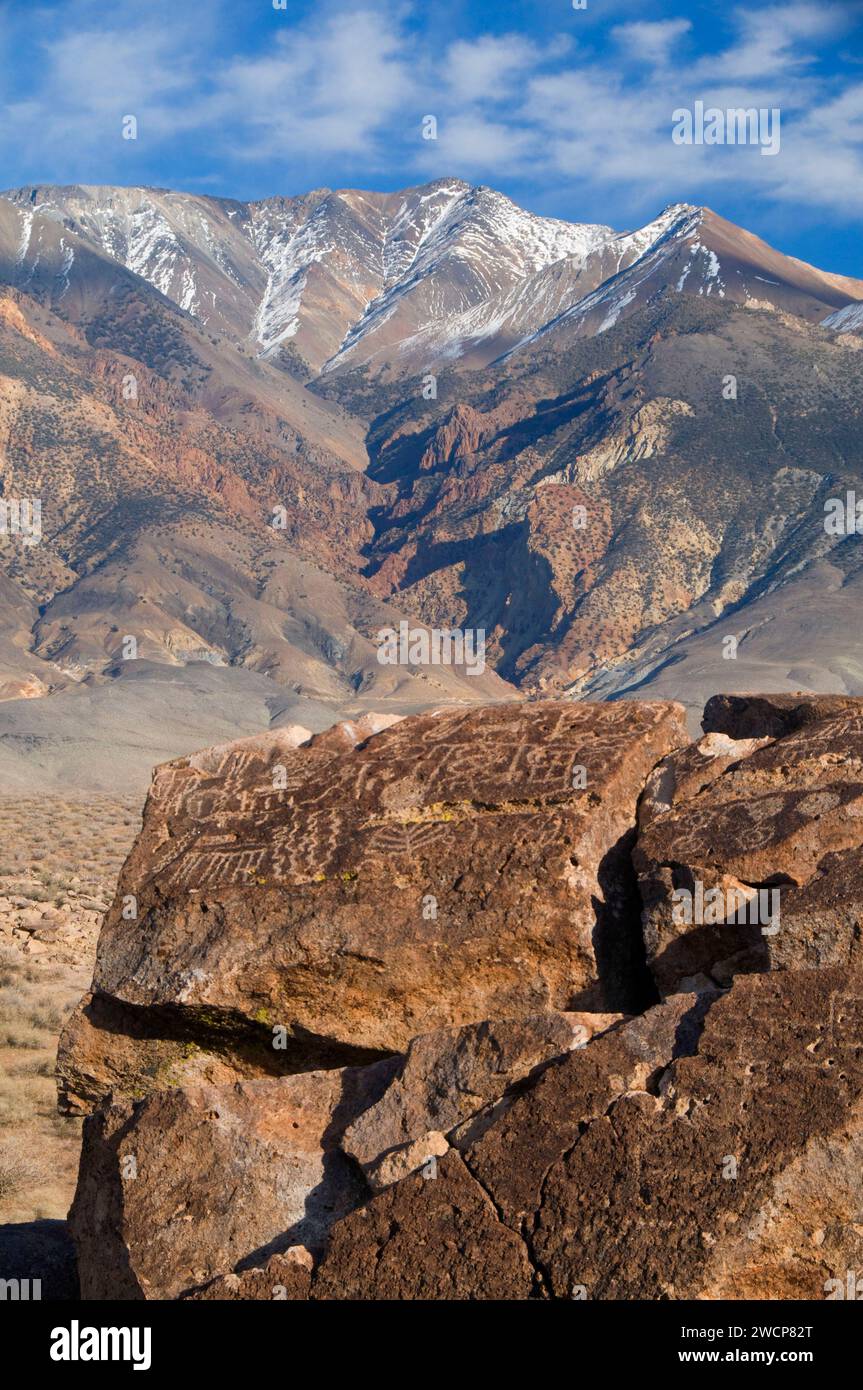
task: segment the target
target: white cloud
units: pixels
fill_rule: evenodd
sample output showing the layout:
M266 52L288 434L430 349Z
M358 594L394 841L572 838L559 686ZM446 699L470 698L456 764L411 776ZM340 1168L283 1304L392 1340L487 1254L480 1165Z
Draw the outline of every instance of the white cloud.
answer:
M423 177L456 173L484 182L520 180L541 189L564 186L629 206L683 199L706 201L732 183L759 199L863 217L863 87L859 68L825 70L816 57L837 44L851 24L848 7L832 4L750 5L730 13L730 39L706 54L690 18L642 19L628 3L614 27L582 23L575 11L552 44L509 33L438 39L447 15L418 29L418 0L316 0L312 10L271 16L272 29L248 44L233 0L184 5L169 0L66 1L51 27L38 23L39 10L2 12L0 40L8 61L29 34L34 58L16 86L7 65L0 78L0 155L21 181L93 179L135 182L145 160L153 182L178 150L196 182L223 172L227 191L241 193L248 169L278 170L280 191L329 180L331 170L356 185L369 176L392 187ZM782 152L768 161L755 150L674 146L670 139L672 110L699 100L716 106L780 106L782 113ZM126 114L138 115L141 135L135 143L120 140L120 120ZM429 112L439 119L439 140L420 140L420 121Z
M302 26L278 37L269 55L234 61L217 74L214 85L224 124L233 129L255 128L254 143L245 145L246 156L259 159L290 142L300 142L314 154L367 154L370 158L384 124L408 101L414 84L402 35L373 10L362 10Z
M511 100L513 93L511 83L522 73L535 67L542 59L536 45L516 35L496 36L487 35L472 41L459 40L449 46L445 60L445 71L447 83L456 96L467 102Z
M804 67L813 60L813 45L834 38L846 28L848 23L847 9L839 4L792 3L758 9L741 7L734 13L740 28L740 40L714 62L715 69L737 79L769 77L779 71L787 73ZM713 60L706 58L702 66L709 71Z
M793 5L735 12L736 32L727 49L681 62L674 48L691 31L688 20L638 21L616 26L613 36L631 60L641 56L640 70L577 54L578 61L525 76L522 98L514 104L507 122L513 134L508 144L499 113L485 140L471 127L464 137L486 160L486 177L520 174L529 167L538 182L565 181L568 186L607 191L636 201L642 189L656 203L681 199L706 201L728 187L749 189L754 198L812 206L846 216L863 217L863 85L846 80L843 90L816 69L816 45L835 39L848 20L836 6ZM672 110L699 100L722 107L780 107L783 145L777 157L765 160L754 147L675 146L670 139Z
M439 125L438 139L433 148L427 144L422 162L430 174L433 167L444 167L453 174L482 181L507 169L511 176L529 171L536 158L536 134L511 123L491 120L483 116L468 113L444 119Z
M670 59L672 50L683 35L691 31L691 21L684 19L657 21L637 21L614 27L612 34L627 54L637 60L655 67L666 65Z

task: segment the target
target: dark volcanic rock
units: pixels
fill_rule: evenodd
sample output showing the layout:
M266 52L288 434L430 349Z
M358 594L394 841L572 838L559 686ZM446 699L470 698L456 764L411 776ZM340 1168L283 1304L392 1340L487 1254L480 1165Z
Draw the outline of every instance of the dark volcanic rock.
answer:
M779 693L775 694L721 694L711 697L705 706L702 727L706 734L722 733L736 740L765 737L779 738L808 724L848 713L859 713L863 708L863 697L832 694Z
M85 1299L793 1299L826 1297L863 1265L863 702L748 695L711 701L703 740L683 747L677 706L542 704L444 712L405 720L379 734L343 727L297 751L259 739L171 763L158 774L143 828L102 933L94 988L65 1033L59 1060L67 1104L85 1108L111 1092L85 1124L81 1175L70 1219ZM636 881L643 897L643 944L662 1002L644 968Z
M637 896L629 855L636 805L648 772L662 756L685 742L680 707L672 704L544 702L446 711L406 719L355 747L339 738L269 756L261 740L168 764L157 772L139 837L102 930L92 995L68 1029L60 1053L61 1088L70 1107L85 1108L109 1091L134 1095L187 1080L222 1081L236 1061L236 1075L247 1075L256 1048L261 1072L354 1063L402 1050L419 1033L493 1017L512 1018L554 1010L635 1011L652 997L637 926ZM272 1048L274 1033L286 1043L283 1054Z
M577 1284L591 1297L607 1299L824 1298L828 1281L860 1267L863 1245L859 1216L863 1199L863 1061L860 1044L863 1004L859 977L838 969L742 979L708 1011L696 1054L675 1060L653 1093L623 1095L547 1172L531 1238L533 1252L553 1295L567 1298Z
M310 1253L303 1247L293 1247L281 1255L273 1255L264 1265L221 1276L182 1297L191 1301L290 1301L305 1300L308 1296L311 1281L312 1261Z
M642 832L652 820L697 795L711 785L730 766L771 741L767 738L734 740L721 733L712 733L662 759L648 776L638 809L638 827Z
M663 1071L676 1049L694 1045L708 997L686 996L656 1007L642 1018L607 1032L545 1069L532 1086L492 1121L484 1136L460 1157L453 1149L432 1169L433 1177L414 1174L386 1190L348 1220L336 1225L313 1288L315 1297L476 1297L481 1290L480 1271L467 1266L467 1254L482 1246L494 1253L492 1297L522 1298L542 1295L543 1283L532 1261L524 1233L541 1203L544 1178L554 1162L569 1151L590 1119L601 1116L622 1091L643 1087Z
M822 1298L863 1261L863 1047L863 991L859 974L839 968L740 978L728 993L672 999L548 1068L462 1158L451 1151L431 1177L415 1175L388 1189L332 1228L330 1245L313 1282L312 1297L534 1297L611 1299Z
M587 1043L593 1034L617 1023L621 1015L562 1014L551 1012L518 1020L488 1021L455 1029L441 1030L415 1038L383 1096L348 1125L341 1147L356 1159L375 1188L423 1164L428 1155L446 1153L446 1139L460 1147L469 1122L487 1103L500 1103L513 1087L551 1059Z
M619 1025L616 1015L554 1014L439 1031L414 1040L405 1058L390 1058L368 1066L217 1086L174 1087L139 1101L107 1104L86 1120L80 1180L70 1220L79 1251L83 1297L234 1299L304 1298L312 1257L322 1254L331 1224L368 1199L370 1191L391 1184L449 1152L448 1130L455 1145L471 1142L473 1116L491 1101L490 1119L554 1057L587 1043L595 1031ZM266 1256L274 1254L296 1262L298 1241L304 1249L303 1276L290 1269L287 1284ZM473 1193L465 1209L485 1210Z
M620 1095L653 1087L673 1057L695 1047L702 1020L712 996L679 995L627 1024L597 1038L585 1048L573 1052L551 1067L466 1152L466 1161L510 1226L523 1231L541 1205L544 1182L551 1167L573 1147L587 1123L601 1116Z
M451 1299L526 1299L538 1285L523 1242L499 1220L493 1205L454 1150L439 1162L435 1178L413 1175L387 1190L334 1228L329 1249L314 1280L312 1297L320 1299L438 1300Z

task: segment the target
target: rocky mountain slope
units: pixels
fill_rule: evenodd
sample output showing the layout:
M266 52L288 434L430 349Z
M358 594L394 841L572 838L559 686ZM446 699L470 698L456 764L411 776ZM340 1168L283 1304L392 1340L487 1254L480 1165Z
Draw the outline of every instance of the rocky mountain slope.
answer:
M754 669L775 688L827 679L839 689L855 689L860 676L857 649L844 639L860 567L855 535L825 529L826 503L860 487L860 342L853 334L833 336L785 313L737 309L716 298L674 296L653 299L613 329L585 340L578 323L564 318L507 360L505 376L492 370L444 378L433 408L413 401L386 415L370 434L371 477L394 488L393 501L375 512L368 571L379 595L397 598L431 621L442 612L487 628L498 671L523 689L610 695L667 679L661 693L696 699L713 684L748 682ZM678 677L699 652L698 687Z
M542 702L415 716L377 733L340 726L294 749L269 734L178 760L158 770L139 836L102 929L93 987L64 1032L59 1061L62 1105L88 1115L71 1225L85 1299L819 1299L845 1295L847 1271L859 1269L863 1079L860 1062L859 839L862 700L798 696L715 697L704 712L705 737L688 744L678 704Z
M362 700L365 686L414 706L437 699L487 697L509 689L490 672L469 681L452 668L418 673L377 663L375 634L407 616L377 599L363 582L361 548L371 529L365 517L376 491L361 473L366 457L361 428L340 407L314 397L290 377L206 334L150 286L95 255L79 270L90 279L73 303L57 288L51 256L60 250L43 242L36 270L42 281L7 291L0 310L0 419L4 499L39 498L41 531L35 540L5 532L0 541L4 622L0 687L8 703L107 682L116 688L116 708L131 713L124 677L203 662L214 668L260 675L269 685L260 695L283 706L288 692L305 702ZM8 775L17 778L20 719L6 704ZM218 692L213 693L186 747L199 745L203 727L221 722ZM75 703L63 705L58 719L74 718ZM153 758L131 775L147 778ZM165 685L151 689L154 711ZM164 752L177 751L169 736Z
M4 195L22 214L19 248L21 276L27 276L46 239L64 243L58 271L67 282L75 277L75 254L79 247L106 255L142 277L211 331L248 345L254 352L307 372L389 356L417 332L449 335L450 320L505 296L531 275L565 258L577 264L613 235L611 229L536 218L489 188L474 188L457 180L443 180L398 194L319 190L300 198L275 198L248 204L148 189L24 188Z
M312 375L369 365L379 371L427 368L454 358L483 366L533 332L541 332L561 315L576 320L583 332L605 331L659 288L674 284L679 292L786 309L814 320L854 311L863 294L863 283L831 275L785 256L706 209L678 203L642 228L622 235L607 227L532 216L495 190L449 179L392 194L322 189L300 197L245 203L148 188L30 186L1 195L21 212L16 255L18 283L27 286L53 273L65 298L71 296L95 252L137 274L208 329L263 356Z
M534 217L491 189L443 180L394 194L331 190L249 204L153 189L30 187L0 197L0 481L4 509L35 497L41 506L41 536L0 535L0 770L10 786L27 780L34 755L43 781L59 763L106 789L113 773L89 735L93 710L102 710L123 744L125 774L139 785L152 761L226 735L224 709L255 703L242 732L270 719L322 728L338 713L562 693L606 697L643 689L697 705L711 689L756 682L777 688L860 689L863 672L848 634L859 578L855 532L825 528L826 508L863 488L859 459L862 283L801 264L707 210L677 203L635 232ZM485 633L485 668L378 660L381 632L408 629ZM178 701L176 719L162 707L168 677ZM148 708L166 714L163 737L153 730Z

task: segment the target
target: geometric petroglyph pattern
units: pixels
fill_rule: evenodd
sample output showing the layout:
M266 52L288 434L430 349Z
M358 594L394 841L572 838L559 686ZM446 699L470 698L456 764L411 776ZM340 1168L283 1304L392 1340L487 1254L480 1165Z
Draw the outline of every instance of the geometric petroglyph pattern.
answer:
M599 706L540 701L533 706L503 705L418 716L393 726L357 748L275 748L271 757L263 745L218 751L200 769L181 759L158 772L151 800L169 834L152 837L140 857L150 876L187 890L323 882L336 875L354 876L360 868L420 857L432 846L449 845L455 854L482 840L482 818L489 814L532 815L534 851L560 837L560 821L578 819L641 735L646 739L668 708L622 702ZM573 768L584 767L587 785L573 788Z
M257 1021L263 1012L328 1055L331 1048L392 1053L420 1032L486 1018L519 1018L552 1008L631 1012L641 988L638 942L615 924L630 909L631 867L625 851L646 777L662 757L688 743L680 706L623 703L598 706L552 701L448 710L409 717L353 746L330 740L295 749L257 736L253 746L210 750L160 770L139 836L102 929L94 987L97 994L142 1009L214 1009ZM138 917L127 922L119 907L128 892L137 895ZM150 1064L135 1047L129 1075ZM94 1051L115 1046L107 1034Z

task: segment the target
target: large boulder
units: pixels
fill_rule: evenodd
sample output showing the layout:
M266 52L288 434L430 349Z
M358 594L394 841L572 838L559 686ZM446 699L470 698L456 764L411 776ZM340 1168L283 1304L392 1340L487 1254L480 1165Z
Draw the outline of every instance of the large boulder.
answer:
M681 707L673 704L540 702L443 711L408 718L355 744L341 732L298 749L257 738L211 755L179 759L158 769L146 807L142 832L125 866L100 938L93 987L63 1038L58 1062L66 1107L86 1110L108 1093L137 1097L161 1087L360 1063L403 1050L416 1034L493 1018L518 1018L549 1010L636 1011L652 998L637 922L637 894L630 858L636 807L646 777L658 760L686 742Z
M161 1091L141 1101L107 1104L86 1120L78 1186L69 1219L78 1254L82 1298L171 1299L235 1273L240 1282L224 1284L225 1296L260 1297L258 1290L280 1283L266 1261L302 1245L312 1256L322 1251L330 1225L365 1199L369 1191L356 1166L338 1147L342 1131L358 1112L377 1100L392 1076L393 1064L388 1061L374 1065L217 1086L206 1085Z
M809 708L801 698L749 697L750 703L737 710L737 722L726 721L734 732L752 735L741 741L719 731L665 760L652 772L640 812L640 834L633 854L643 901L643 927L648 963L662 994L709 982L725 985L739 971L807 968L851 963L860 950L863 890L863 700L834 711L835 697L818 697ZM772 728L775 703L791 729L777 737L756 731Z
M433 1168L390 1187L335 1225L312 1283L312 1298L534 1297L608 1299L824 1298L863 1265L863 1063L859 1043L863 1013L862 977L852 970L829 969L739 978L729 992L678 996L569 1053L541 1073L463 1154L452 1151Z
M686 744L678 706L539 704L437 712L393 724L347 722L296 748L301 730L206 751L158 770L142 830L103 928L93 986L63 1035L59 1063L66 1107L90 1110L71 1222L84 1298L227 1300L325 1299L790 1299L827 1297L863 1266L863 961L863 704L842 697L724 696L707 705L704 738Z
M550 1013L521 1020L491 1021L422 1036L412 1042L407 1054L365 1066L221 1085L199 1085L166 1089L137 1102L107 1102L86 1119L79 1183L69 1222L78 1247L83 1297L253 1299L304 1296L313 1257L322 1254L331 1225L380 1189L471 1141L476 1131L470 1122L483 1110L495 1117L551 1060L621 1022L616 1016Z
M837 694L797 693L717 694L706 702L701 726L706 734L719 733L736 740L765 737L781 737L808 724L859 712L863 707L863 697Z

